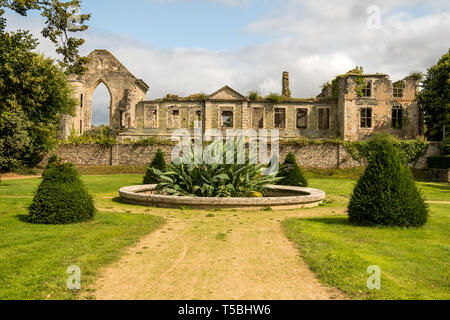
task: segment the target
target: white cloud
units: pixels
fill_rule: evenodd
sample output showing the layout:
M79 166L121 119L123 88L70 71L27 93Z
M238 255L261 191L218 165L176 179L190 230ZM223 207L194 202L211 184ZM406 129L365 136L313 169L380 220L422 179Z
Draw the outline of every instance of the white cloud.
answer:
M357 65L363 65L367 72L381 72L390 74L392 79L399 79L416 70L423 71L434 63L447 49L450 36L450 13L448 1L437 0L430 4L422 3L421 12L414 6L421 5L420 1L360 1L286 0L283 7L262 19L249 23L246 30L248 34L270 34L275 40L263 44L249 46L232 51L214 51L201 48L183 48L159 49L135 40L129 36L99 32L93 28L85 34L86 44L83 49L83 55L94 49L108 49L134 74L150 85L150 98L157 98L169 93L184 95L199 92L210 93L227 84L244 94L251 90L258 90L263 94L281 91L281 71L290 71L292 95L302 97L314 96L319 93L321 84ZM382 17L380 30L368 30L366 26L367 15L366 8L373 3L381 7ZM22 26L37 32L42 28L41 23L30 18L24 19L10 16L9 24L12 29ZM45 40L39 48L48 54L54 53L52 45ZM242 4L248 1L214 0L234 4Z

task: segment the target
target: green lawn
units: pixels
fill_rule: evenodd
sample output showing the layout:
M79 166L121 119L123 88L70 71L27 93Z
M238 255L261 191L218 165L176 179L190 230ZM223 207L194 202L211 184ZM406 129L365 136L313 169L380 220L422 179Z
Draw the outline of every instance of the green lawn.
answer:
M41 179L4 181L0 182L0 299L71 299L76 298L77 293L67 289L66 282L69 275L65 273L69 266L75 265L81 267L82 279L82 286L90 283L100 267L104 266L118 259L123 252L125 247L133 244L141 237L150 233L165 222L162 218L149 215L118 212L98 212L94 220L90 222L64 226L34 225L27 222L27 208L31 202L33 194ZM117 195L118 188L122 186L139 183L141 178L133 175L121 176L87 176L82 178L97 202L106 197L112 198Z
M82 272L82 284L85 289L98 273L99 269L118 259L124 252L125 247L132 245L143 236L152 232L165 222L162 218L142 213L150 213L175 218L183 212L133 206L114 201L120 186L141 184L142 175L110 175L106 176L86 176L82 178L100 211L93 222L63 226L32 225L26 222L27 208L41 179L2 181L0 185L0 299L78 299L77 293L66 289L67 266L78 265ZM322 282L337 287L353 298L390 299L450 299L449 267L450 237L450 226L449 222L450 204L432 204L430 222L422 229L365 228L348 225L346 216L289 219L283 222L287 236L299 246L301 254ZM341 213L347 205L355 179L310 179L310 187L324 189L327 193L327 199L323 207L304 211L310 213L316 210L322 215ZM450 185L441 183L418 183L428 201L450 201ZM378 291L369 291L366 287L366 268L371 265L379 265L382 273L382 288ZM210 231L219 238L224 234L222 230ZM233 212L233 215L249 216L248 213ZM190 216L198 216L197 212L189 211ZM207 215L202 211L201 218Z
M355 227L349 224L346 216L324 217L320 218L290 219L283 222L286 234L293 242L299 245L301 254L322 282L340 289L353 298L368 299L450 299L450 204L431 204L431 217L427 225L419 229ZM311 179L311 186L325 190L332 201L324 206L345 207L355 181L351 180ZM450 185L442 183L418 183L428 201L450 201ZM367 290L366 281L370 275L365 272L370 265L378 265L381 270L381 290Z

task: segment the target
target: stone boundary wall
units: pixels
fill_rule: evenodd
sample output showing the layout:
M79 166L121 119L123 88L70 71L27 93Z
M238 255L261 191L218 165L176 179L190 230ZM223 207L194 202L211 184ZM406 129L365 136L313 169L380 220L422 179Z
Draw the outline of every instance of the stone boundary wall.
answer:
M160 145L142 146L130 144L118 144L111 146L102 146L94 144L83 144L79 145L71 144L64 144L59 146L55 152L61 159L72 162L78 166L87 166L148 165L152 160L158 149L160 149L164 152L167 162L171 161L171 153L173 146L167 145ZM290 151L294 153L300 166L307 168L318 168L322 169L341 168L349 168L362 166L366 163L355 161L352 157L340 143L326 143L324 144L312 144L304 146L286 145L280 145L280 156L282 161ZM439 155L438 143L430 143L427 153L423 158L419 159L415 167L419 169L425 168L427 163L426 158L432 156ZM49 155L41 161L41 166L45 166Z

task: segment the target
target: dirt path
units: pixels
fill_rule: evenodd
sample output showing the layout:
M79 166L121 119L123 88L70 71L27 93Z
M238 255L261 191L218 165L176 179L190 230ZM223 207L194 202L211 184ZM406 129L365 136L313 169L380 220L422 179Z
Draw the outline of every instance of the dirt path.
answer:
M0 176L1 180L7 181L8 180L19 180L36 178L40 178L42 176L40 175L20 175L9 173L7 174L3 174Z
M450 204L450 201L427 201L427 203L432 204Z
M315 216L320 215L321 208L309 210L274 212L261 211L255 212L210 212L182 211L172 212L162 209L152 209L151 214L159 214L169 220L164 229L149 235L141 240L137 246L130 248L125 256L118 262L103 269L100 276L93 286L95 299L180 299L184 300L201 299L286 299L290 300L319 299L341 299L345 298L338 290L327 288L318 281L301 258L297 249L287 239L281 229L280 221L290 217L311 215ZM214 213L213 217L205 216Z

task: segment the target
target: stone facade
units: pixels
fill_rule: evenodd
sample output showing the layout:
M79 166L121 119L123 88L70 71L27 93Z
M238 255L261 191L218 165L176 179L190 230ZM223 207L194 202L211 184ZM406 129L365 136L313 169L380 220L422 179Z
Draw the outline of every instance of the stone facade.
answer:
M145 101L145 96L149 87L141 80L135 78L112 54L105 50L96 50L89 55L90 61L87 72L82 76L71 78L76 96L81 100L75 117L66 116L61 122L61 135L66 138L73 130L79 135L92 127L92 94L99 83L103 82L109 90L111 95L110 127L119 134L119 140L131 139L136 140L151 137L167 138L172 136L175 130L193 128L194 120L200 120L204 130L214 128L223 130L230 129L280 129L280 138L341 138L347 141L354 141L367 138L377 132L385 132L401 138L415 138L421 134L421 119L418 106L414 100L419 87L418 80L408 77L394 84L386 74L361 75L350 72L338 78L335 91L328 85L317 98L303 99L290 98L289 77L287 71L282 74L282 100L278 103L271 102L266 99L251 100L231 88L226 86L208 96L196 95L186 98L171 96L161 99ZM358 79L363 78L365 85L362 95L357 94Z

